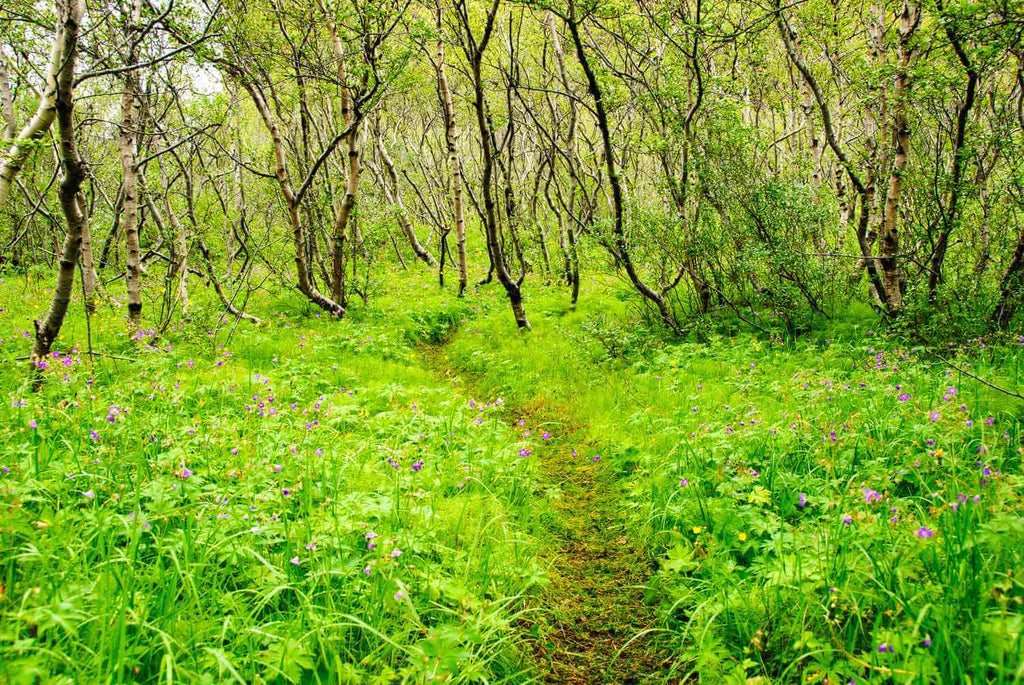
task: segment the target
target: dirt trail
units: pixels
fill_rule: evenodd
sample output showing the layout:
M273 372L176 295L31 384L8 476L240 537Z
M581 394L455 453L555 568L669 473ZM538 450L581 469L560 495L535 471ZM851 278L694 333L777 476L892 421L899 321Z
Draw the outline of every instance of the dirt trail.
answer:
M548 428L555 437L536 451L546 483L559 485L562 497L552 503L559 516L558 543L551 560L551 582L541 599L540 638L531 643L539 668L546 672L541 682L574 685L601 683L635 684L677 682L678 678L669 676L673 656L657 643L657 619L654 608L644 602L644 586L652 570L643 553L626 533L615 475L606 463L595 462L595 447L587 444L585 425L565 425L567 413L547 404L537 403L510 408L510 420L524 419L534 431ZM482 395L489 393L466 374L454 371L442 347L424 350L430 366L440 375L459 378Z

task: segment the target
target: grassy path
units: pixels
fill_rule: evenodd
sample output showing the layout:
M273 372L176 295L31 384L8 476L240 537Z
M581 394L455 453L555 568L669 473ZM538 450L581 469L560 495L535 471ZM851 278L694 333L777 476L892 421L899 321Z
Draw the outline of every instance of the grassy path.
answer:
M588 444L586 425L565 423L571 412L538 401L529 405L509 407L511 420L523 419L533 431L550 430L554 437L538 449L536 454L548 491L560 494L552 504L558 515L551 532L557 539L551 561L551 583L540 600L544 611L539 613L538 636L532 643L539 668L544 672L543 682L576 685L596 683L652 683L675 682L669 675L673 655L658 644L655 609L644 602L644 587L652 569L642 549L626 534L614 471L597 457L595 445ZM441 376L458 379L482 396L496 390L478 385L477 380L453 369L443 347L430 347L423 350L429 367Z

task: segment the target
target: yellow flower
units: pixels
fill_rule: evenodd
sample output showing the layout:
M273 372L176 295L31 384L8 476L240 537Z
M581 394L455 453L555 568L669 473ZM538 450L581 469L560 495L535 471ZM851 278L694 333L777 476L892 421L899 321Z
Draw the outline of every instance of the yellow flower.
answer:
M702 527L698 526L693 526L692 530L694 534L700 534L702 531Z
M741 541L747 541L747 534L742 532L738 534L738 539Z

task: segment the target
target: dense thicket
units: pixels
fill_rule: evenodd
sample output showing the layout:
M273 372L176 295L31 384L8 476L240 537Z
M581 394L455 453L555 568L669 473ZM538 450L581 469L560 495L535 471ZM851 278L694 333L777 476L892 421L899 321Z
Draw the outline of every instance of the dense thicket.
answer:
M51 310L39 323L35 354L46 354L59 329L78 269L88 309L125 298L128 335L166 326L189 308L189 287L214 287L229 312L242 317L249 292L278 282L336 317L387 283L387 265L434 269L442 288L448 271L461 294L474 279L499 280L520 327L528 328L530 281L565 282L567 298L587 297L580 275L611 268L626 278L651 316L677 334L701 332L715 309L725 309L757 328L768 317L792 334L862 298L892 324L919 335L1011 327L1019 307L1024 277L1024 48L1024 5L1018 0L891 2L684 0L534 2L445 0L297 1L57 0L53 8L11 0L0 9L0 87L5 141L0 159L0 264L22 270L60 265Z

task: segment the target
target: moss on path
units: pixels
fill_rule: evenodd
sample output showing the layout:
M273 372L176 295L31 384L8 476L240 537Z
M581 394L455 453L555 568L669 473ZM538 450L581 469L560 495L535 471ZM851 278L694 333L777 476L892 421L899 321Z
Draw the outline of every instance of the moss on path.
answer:
M530 641L544 682L577 685L596 683L660 683L677 681L670 673L674 655L659 644L656 610L644 601L644 588L653 569L644 551L626 534L616 476L609 464L594 460L597 447L588 443L586 425L565 423L572 413L564 408L539 402L509 408L511 420L524 419L533 430L550 430L555 437L536 450L547 489L560 494L552 505L558 515L550 532L558 539L551 552L551 583L539 599L538 621L524 628L536 636ZM496 389L479 386L479 380L454 370L442 347L431 347L423 350L429 366L441 376L460 379L480 394L493 393Z

